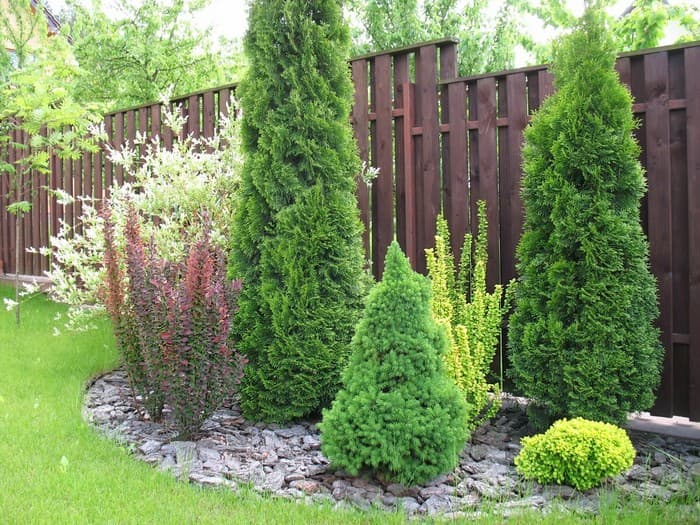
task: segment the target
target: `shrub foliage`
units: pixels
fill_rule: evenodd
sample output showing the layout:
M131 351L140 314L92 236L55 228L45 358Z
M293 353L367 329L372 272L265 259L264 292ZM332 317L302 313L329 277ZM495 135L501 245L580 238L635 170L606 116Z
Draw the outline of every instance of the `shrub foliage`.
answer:
M444 358L448 345L444 329L433 320L430 311L430 283L426 278L412 271L398 244L394 241L387 252L383 280L371 291L366 309L352 342L352 356L343 378L343 386L330 410L324 411L321 426L322 450L333 463L356 475L360 469L367 468L387 478L406 484L423 482L455 467L467 437L467 408L463 396L445 371Z
M621 424L629 412L650 408L654 400L654 389L658 383L662 350L653 323L658 314L655 281L648 267L648 245L640 225L639 205L646 188L632 132L635 126L631 110L631 96L614 71L614 47L599 10L588 9L578 29L562 41L553 66L557 92L539 109L525 135L523 194L525 213L524 233L518 248L520 278L516 291L516 306L509 325L511 372L517 387L540 406L545 421L575 416Z
M442 216L438 217L434 248L426 250L428 273L432 286L432 312L435 319L445 326L449 344L449 349L445 357L447 371L466 398L469 409L469 427L472 431L480 422L493 416L500 406L499 397L495 396L489 401L489 393L498 394L500 385L488 381L490 366L499 344L501 326L505 310L503 303L503 286L496 285L493 292L488 294L486 284L486 268L488 263L486 204L482 200L478 206L479 230L475 239L470 233L465 236L462 248L458 273L452 252L448 224Z
M570 420L563 419L556 422L543 434L522 438L522 450L515 459L516 469L528 479L534 479L543 484L553 483L570 485L580 490L587 490L600 484L604 479L618 475L631 467L636 453L631 441L624 430L611 424L586 420L581 417Z
M348 119L352 90L346 63L349 36L338 1L283 1L259 0L251 3L248 32L244 43L251 66L239 90L242 111L242 147L246 157L242 176L240 202L234 218L230 273L245 282L239 301L238 328L241 349L250 360L241 387L241 407L247 418L284 422L316 413L333 399L340 385L340 373L348 360L350 339L360 315L366 291L360 238L361 226L354 196L355 176L361 170Z
M171 262L158 257L154 244L146 245L141 235L139 216L132 206L128 211L125 230L126 254L121 256L114 240L114 226L109 209L105 209L105 263L107 276L104 301L113 322L116 339L135 395L140 396L148 413L155 418L161 418L164 405L168 405L182 436L188 436L197 431L204 420L232 394L241 378L244 359L234 350L230 336L240 283L228 281L223 251L212 243L207 225L200 238L191 243L186 261Z

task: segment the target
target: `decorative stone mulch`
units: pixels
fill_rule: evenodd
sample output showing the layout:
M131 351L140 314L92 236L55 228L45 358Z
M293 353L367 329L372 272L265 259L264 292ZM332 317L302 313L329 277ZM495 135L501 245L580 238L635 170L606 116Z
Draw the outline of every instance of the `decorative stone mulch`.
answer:
M248 422L241 415L237 405L221 409L205 422L195 442L175 440L177 433L172 427L144 419L133 402L124 371L117 370L99 378L88 387L84 409L85 418L96 428L132 451L136 457L181 478L203 485L236 487L243 482L260 491L311 502L325 500L340 506L351 504L363 508L374 506L391 510L399 507L409 514L435 515L439 513L447 517L470 516L485 505L494 512L508 515L526 508L547 509L557 506L583 512L597 512L599 501L599 489L581 492L566 486L543 486L523 480L516 472L513 460L520 450L520 438L533 432L528 428L524 399L504 396L502 408L495 418L475 431L461 455L461 462L454 471L439 477L425 485L409 487L384 483L369 476L354 477L331 466L320 450L320 435L314 423L304 422L289 426ZM700 476L700 442L632 431L630 435L637 451L636 464L626 473L607 483L622 493L637 498L652 498L666 502L677 496L683 496L693 485L692 480Z

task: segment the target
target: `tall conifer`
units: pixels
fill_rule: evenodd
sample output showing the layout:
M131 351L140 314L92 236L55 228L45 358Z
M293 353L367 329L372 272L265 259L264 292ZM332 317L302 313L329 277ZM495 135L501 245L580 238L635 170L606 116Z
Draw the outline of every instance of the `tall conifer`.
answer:
M629 91L621 84L615 69L614 44L600 11L592 6L585 12L578 29L562 40L556 54L553 69L557 91L539 110L525 136L523 194L525 210L524 232L518 250L520 276L516 294L516 308L510 322L509 339L513 378L518 387L544 409L545 422L562 417L580 417L620 424L625 421L628 412L650 408L658 382L662 350L653 323L658 314L655 281L649 270L648 247L639 219L640 200L646 189L639 158L639 148L633 137L634 122Z
M239 347L249 360L241 388L243 411L247 417L272 421L285 421L311 415L330 403L339 387L340 373L347 360L349 343L360 314L366 289L363 283L363 256L360 238L361 226L356 206L354 177L360 168L349 122L352 88L346 61L350 34L344 22L338 0L256 0L251 3L245 47L249 62L248 74L240 87L240 101L243 113L242 144L247 158L243 172L241 200L234 221L230 273L244 281L238 317Z

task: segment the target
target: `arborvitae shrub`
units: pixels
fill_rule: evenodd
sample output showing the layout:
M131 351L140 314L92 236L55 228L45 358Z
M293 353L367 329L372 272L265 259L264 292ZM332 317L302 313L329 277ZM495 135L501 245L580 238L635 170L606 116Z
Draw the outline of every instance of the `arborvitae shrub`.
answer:
M516 387L534 400L541 411L540 426L563 417L577 417L622 424L629 412L647 409L653 404L663 352L653 323L658 314L655 281L648 266L648 245L640 224L639 207L645 188L638 147L632 135L635 124L631 109L631 96L616 74L614 47L600 11L588 9L578 29L562 41L556 53L553 70L557 92L543 103L525 134L523 192L525 224L518 250L520 276L516 291L516 307L510 321L509 336L511 371Z
M330 410L324 411L321 427L322 451L333 463L356 475L361 469L368 469L386 478L406 484L421 483L454 468L467 438L467 408L463 397L444 369L444 355L448 350L445 330L432 319L430 308L430 283L426 278L412 271L398 244L394 241L387 252L383 280L371 291L364 315L357 328L352 344L352 356L343 377L343 386Z
M240 197L233 228L230 274L243 280L237 320L240 348L250 360L241 387L241 406L246 417L257 420L286 421L314 414L330 403L339 388L341 371L348 362L349 344L366 296L359 218L354 195L356 174L361 170L349 122L352 89L346 62L349 38L338 1L285 1L258 0L251 4L245 47L251 65L239 91L242 112L242 148L246 156Z
M479 230L475 239L467 233L463 244L458 273L452 252L448 224L442 216L438 217L434 248L426 250L428 273L432 286L432 312L435 319L446 327L449 345L445 360L448 372L465 397L469 408L469 429L474 430L480 422L493 416L500 406L499 385L489 382L490 367L499 343L501 327L505 309L503 302L503 287L497 284L491 293L487 293L486 278L486 268L488 263L486 204L483 200L478 205ZM489 393L497 394L489 399Z
M631 441L624 430L611 424L577 418L572 420L563 419L556 422L543 434L523 438L521 451L514 461L519 472L529 479L534 479L543 484L553 483L570 485L580 490L586 490L600 484L604 479L618 475L631 467L636 453Z

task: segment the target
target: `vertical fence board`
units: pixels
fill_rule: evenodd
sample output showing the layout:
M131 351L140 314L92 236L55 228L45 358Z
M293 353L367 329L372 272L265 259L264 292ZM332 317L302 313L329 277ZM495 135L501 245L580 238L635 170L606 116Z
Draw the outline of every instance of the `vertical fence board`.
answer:
M8 236L9 240L8 253L8 266L6 270L7 273L17 273L15 254L16 236L16 222L13 214L7 213L8 225ZM8 195L7 199L8 207L17 197L16 189L13 186L13 179L17 176L16 171L8 181ZM9 162L15 167L19 154L19 150L11 146L9 153ZM11 130L9 139L11 143L16 141L16 134Z
M376 117L372 127L372 153L373 163L379 170L378 177L374 180L372 188L372 250L374 265L373 269L375 278L381 279L386 251L393 238L393 145L392 98L392 78L391 57L387 55L380 55L371 63L372 104Z
M466 105L467 91L467 83L460 82L447 85L449 133L446 138L449 148L445 170L445 185L447 189L444 206L446 218L450 227L453 254L458 258L469 226L469 203L467 171L467 109Z
M145 106L138 109L138 131L142 136L142 142L139 146L139 157L143 158L146 152L147 148L147 139L149 135L149 110L148 106Z
M82 201L79 197L83 195L83 168L81 158L71 159L73 174L73 183L72 194L75 198L74 205L74 228L77 234L82 234L83 230L81 221L79 219L82 214Z
M9 214L6 208L8 201L9 183L10 175L9 171L0 171L0 274L9 271L9 232L8 228L9 224ZM9 164L12 147L0 145L0 151L4 158L8 159Z
M700 85L700 47L685 49L685 86L687 129L687 164L688 231L689 287L689 379L688 383L689 419L700 422L700 254L700 146L700 97L697 90Z
M136 110L129 110L126 115L126 147L133 150L137 150L135 146L136 130ZM125 181L133 182L133 177L131 173L124 172L124 177Z
M210 91L203 94L202 99L203 108L202 113L203 120L202 125L202 132L205 138L209 138L213 137L215 133L216 115L215 107L214 92Z
M120 112L115 115L114 129L113 136L112 147L117 150L121 150L124 143L124 114ZM124 170L122 165L116 165L114 171L117 184L121 186L124 182Z
M358 60L351 63L353 81L355 86L352 113L352 120L354 133L358 148L360 157L363 162L369 163L369 134L368 111L368 68L366 60ZM357 188L357 197L361 220L364 226L363 236L363 244L367 260L371 260L370 241L370 221L369 188L358 175Z
M100 209L102 205L104 197L103 172L103 155L101 149L92 154L92 167L93 189L93 198L95 202L96 209Z
M406 244L406 159L412 144L410 132L411 125L406 114L411 112L406 103L405 90L409 90L410 75L407 52L394 57L394 107L402 112L394 118L394 157L396 161L394 169L394 179L396 187L395 203L396 211L396 239L411 263L415 265L415 253L409 253ZM410 129L407 136L406 128Z
M229 107L231 103L231 90L228 88L223 88L219 93L219 103L218 110L219 114L223 115L228 116L230 109Z
M498 188L496 130L496 81L494 77L486 77L478 80L476 85L478 129L478 170L480 182L479 188L480 192L472 202L472 217L477 230L478 226L476 207L476 199L486 201L487 235L487 243L489 256L487 266L487 286L490 291L500 281L499 234L500 227Z
M516 249L521 236L524 216L521 195L521 150L523 138L523 131L527 125L528 119L525 94L526 83L525 74L519 73L505 77L505 91L508 125L505 134L506 144L499 144L502 161L500 172L501 239L501 282L506 283L515 277ZM542 92L542 86L538 84L538 93L540 97L537 102L538 106L541 102Z
M51 216L51 235L56 235L59 231L61 222L63 219L63 208L57 202L56 197L52 195L50 198L49 205ZM62 169L62 162L55 153L51 156L53 168L51 175L51 189L55 190L61 187L63 178Z
M437 79L437 47L433 45L420 47L416 54L416 95L420 100L420 111L418 124L422 129L420 166L416 173L418 181L417 190L417 199L422 204L417 215L421 218L417 229L418 237L417 247L418 257L416 266L418 271L425 272L425 249L434 246L435 224L440 208L441 189L440 180L440 158Z
M41 193L44 183L45 175L39 173L35 169L32 174L32 190L29 199L32 204L31 238L28 241L28 246L38 250L41 246L41 237L42 223L45 216L40 214L41 208ZM32 275L41 275L41 258L38 253L28 254L30 259L30 264L28 267ZM46 130L42 130L41 134L46 136Z
M659 396L654 410L657 415L670 416L673 412L673 321L672 317L673 305L672 224L671 176L669 152L670 133L669 128L668 95L668 62L666 53L655 53L646 56L644 61L647 102L646 120L647 124L647 149L646 153L649 185L648 201L649 211L649 236L651 247L650 255L651 267L658 281L661 315L659 321L662 342L665 350L662 379L658 392Z
M200 99L198 95L191 95L188 100L188 119L187 126L188 134L192 135L195 138L199 138L201 134L200 131Z
M105 166L104 171L104 189L105 197L107 197L114 180L114 168L112 162L109 160L108 155L105 150L104 159ZM112 115L107 115L104 120L106 135L106 144L113 147L113 119Z

